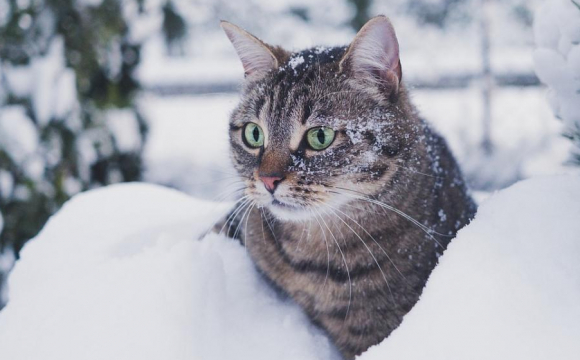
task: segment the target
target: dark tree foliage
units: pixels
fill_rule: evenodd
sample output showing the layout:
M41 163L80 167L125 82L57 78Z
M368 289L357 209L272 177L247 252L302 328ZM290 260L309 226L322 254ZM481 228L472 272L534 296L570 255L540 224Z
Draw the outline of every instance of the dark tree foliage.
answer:
M306 22L310 22L311 20L309 12L307 8L303 7L291 7L290 9L290 13L295 16Z
M574 145L574 149L572 150L572 154L570 162L575 165L580 166L580 124L575 124L575 128L569 129L570 130L563 135L570 140ZM580 88L579 91L580 94Z
M464 5L472 1L473 0L441 0L437 1L415 0L409 0L407 4L408 12L415 16L420 24L424 24L433 25L442 28L446 26L451 19L467 19L471 16Z
M370 6L372 5L372 0L348 0L354 5L355 11L354 15L351 21L351 26L357 31L372 17L369 13Z
M414 17L419 24L426 25L431 25L443 28L452 20L469 20L471 16L468 9L465 5L472 5L473 0L409 0L404 2L400 1L392 1L386 0L382 3L393 6L393 12L403 11ZM376 1L370 0L347 0L354 6L354 14L350 24L355 30L359 30L370 18L378 14L372 14L371 10Z
M168 1L163 7L164 18L162 28L166 44L170 53L180 52L182 42L187 33L187 25L171 1Z
M69 126L69 119L52 117L48 122L37 119L31 98L19 96L6 87L4 98L0 98L0 108L14 105L22 107L37 129L41 149L61 154L57 162L47 162L41 180L31 178L0 143L0 170L10 173L14 188L24 189L26 197L0 193L0 210L4 218L4 229L0 235L0 251L8 246L18 252L26 241L37 234L46 221L71 195L64 182L73 178L79 185L78 191L120 181L134 181L140 179L142 170L141 149L122 151L117 145L113 134L107 127L102 117L110 109L125 109L134 113L138 123L140 139L143 145L147 130L146 124L133 105L134 97L140 86L132 74L140 60L140 44L132 42L129 36L129 27L122 14L121 2L114 0L104 0L96 6L82 5L73 0L42 0L32 1L24 8L19 7L18 0L9 0L9 19L0 30L0 65L8 67L28 66L34 59L46 56L54 39L61 38L64 43L64 56L67 67L74 70L79 111L72 113L81 129ZM169 3L165 7L164 29L168 39L178 38L184 34L185 24ZM78 140L79 136L88 132L95 134L92 145L97 157L91 164L81 162ZM117 58L110 56L113 48ZM5 85L0 76L0 88ZM140 6L142 0L135 0Z

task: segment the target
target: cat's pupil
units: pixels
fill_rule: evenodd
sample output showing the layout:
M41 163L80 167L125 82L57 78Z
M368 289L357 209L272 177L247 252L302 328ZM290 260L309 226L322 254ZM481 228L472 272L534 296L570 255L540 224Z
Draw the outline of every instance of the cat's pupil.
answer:
M255 142L258 142L260 133L259 132L258 128L256 127L255 127L252 133L253 137Z
M323 144L325 143L325 134L323 130L321 129L319 129L317 133L317 137L320 143Z

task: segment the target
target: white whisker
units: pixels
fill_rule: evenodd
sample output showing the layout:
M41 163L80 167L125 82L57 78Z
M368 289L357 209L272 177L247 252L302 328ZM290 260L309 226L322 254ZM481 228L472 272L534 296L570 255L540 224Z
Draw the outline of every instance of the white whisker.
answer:
M347 318L350 310L350 306L352 302L352 282L348 265L345 255L332 231L331 231L323 217L318 213L322 222L323 222L325 226L329 231L341 255L346 270L349 283L349 299L346 312L345 319Z
M340 219L343 224L349 228L362 243L371 256L374 262L377 266L385 282L390 293L394 300L394 296L385 273L384 272L377 259L371 250L366 243L358 233L343 219L331 208L329 207L330 210ZM325 205L327 204L322 204Z
M323 285L324 286L320 289L322 290L326 284L329 276L330 268L330 252L328 242L323 227L322 229L322 225L319 220L317 215L310 211L316 220L322 232L324 241L326 246L327 254L327 271Z
M235 218L242 210L247 204L251 202L251 199L249 199L249 195L245 195L247 196L242 197L238 202L242 201L235 209L226 219L226 220L223 225L218 234L221 234L226 226L227 225L228 225L228 229L226 235L230 233L230 230L232 225L231 221L235 219Z
M339 194L345 195L357 199L366 201L377 205L393 212L401 216L412 223L418 227L431 239L439 246L444 249L443 245L431 234L435 234L441 236L448 237L451 235L443 234L439 233L432 229L422 224L418 221L409 215L398 209L385 203L369 197L365 193L365 196L343 192L336 192ZM354 191L352 192L363 194L354 190L346 189L333 186L333 188L346 190L349 191Z

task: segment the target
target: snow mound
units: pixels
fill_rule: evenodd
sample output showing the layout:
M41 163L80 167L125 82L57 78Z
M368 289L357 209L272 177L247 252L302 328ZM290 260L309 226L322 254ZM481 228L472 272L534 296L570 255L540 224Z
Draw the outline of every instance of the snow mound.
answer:
M208 235L201 241L197 240L204 231L227 211L231 204L220 205L193 199L176 191L146 184L130 184L113 186L78 195L50 220L42 232L26 246L9 279L9 303L0 314L0 359L22 360L155 359L205 359L327 359L333 357L333 351L327 339L315 329L297 307L280 299L260 279L241 245L216 235Z
M76 196L50 221L38 237L26 246L9 279L9 303L0 313L0 359L20 360L165 359L177 360L258 359L337 359L337 354L326 338L311 325L300 309L276 296L257 274L242 245L216 235L197 240L207 227L223 215L231 204L217 204L193 199L178 192L151 185L129 184L114 186ZM483 359L577 359L580 349L580 184L578 175L529 179L496 194L482 204L475 220L461 231L441 258L419 302L390 337L361 356L359 360L390 359L472 360Z
M427 284L420 301L405 318L401 326L385 341L361 356L360 360L388 359L393 360L429 359L433 360L522 359L578 359L580 352L580 187L580 178L572 176L529 179L497 194L482 204L474 221L460 232L443 256Z

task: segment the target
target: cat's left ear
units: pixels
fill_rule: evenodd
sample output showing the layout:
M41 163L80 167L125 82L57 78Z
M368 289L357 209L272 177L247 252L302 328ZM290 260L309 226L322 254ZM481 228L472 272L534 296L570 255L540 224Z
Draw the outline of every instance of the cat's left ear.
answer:
M220 25L233 45L242 63L245 72L245 76L261 76L273 69L278 68L280 61L279 57L283 56L285 53L282 49L268 45L253 35L233 24L222 20Z
M359 78L365 81L370 81L374 84L381 90L387 92L387 96L391 99L397 95L402 77L402 70L399 55L399 46L394 28L387 17L381 15L373 18L366 23L357 34L355 38L348 48L340 63L340 67L341 71L350 71L354 77Z

